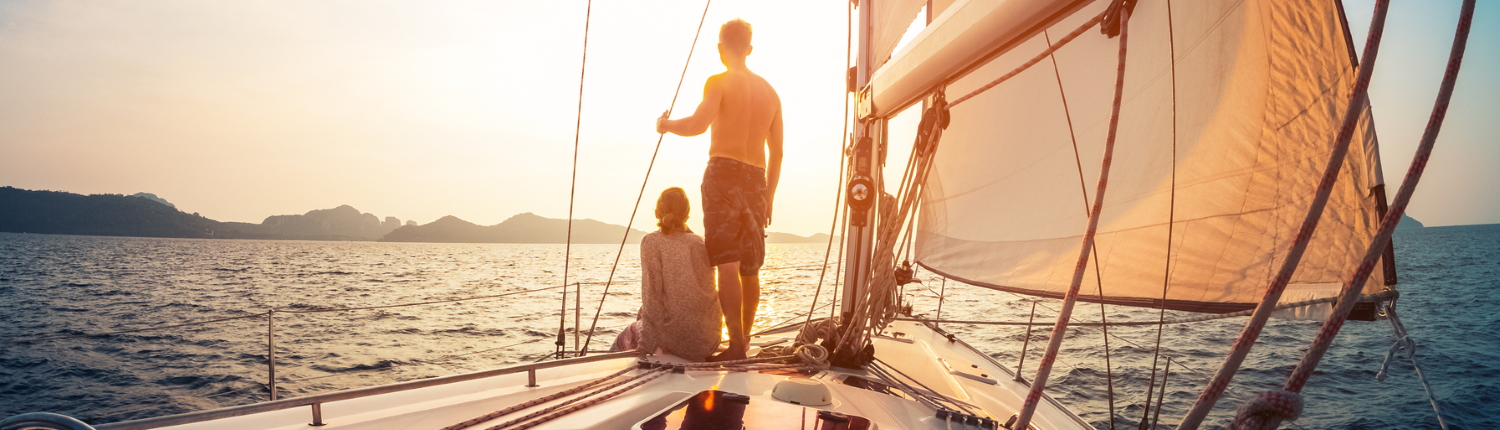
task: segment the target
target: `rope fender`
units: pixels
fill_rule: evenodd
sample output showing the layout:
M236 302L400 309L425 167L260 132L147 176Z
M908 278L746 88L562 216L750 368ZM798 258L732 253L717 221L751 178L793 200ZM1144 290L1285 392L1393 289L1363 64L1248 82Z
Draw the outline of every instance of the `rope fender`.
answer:
M1297 393L1285 391L1268 391L1259 393L1255 398L1242 405L1228 428L1232 430L1275 430L1282 421L1294 421L1299 417L1303 407L1302 397Z

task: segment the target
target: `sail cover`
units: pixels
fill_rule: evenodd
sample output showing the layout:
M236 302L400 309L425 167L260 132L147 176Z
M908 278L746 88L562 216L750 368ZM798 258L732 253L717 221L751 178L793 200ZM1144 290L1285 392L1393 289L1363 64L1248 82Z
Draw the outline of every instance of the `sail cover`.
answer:
M1346 109L1356 70L1336 0L1212 0L1192 1L1140 0L1130 20L1127 63L1118 138L1093 256L1085 277L1082 300L1206 312L1228 312L1254 308L1280 266L1309 207ZM915 248L921 264L934 272L975 285L1038 296L1061 297L1069 288L1098 175L1110 117L1119 44L1094 28L1027 71L951 109L951 125L943 134L921 205ZM1372 117L1367 105L1359 111L1359 125L1321 222L1281 302L1335 296L1368 246L1379 221L1373 188L1382 183ZM1073 2L1058 16L1014 40L989 61L969 66L964 75L926 77L944 83L950 101L1012 70L1106 8L1109 1ZM915 70L923 51L958 37L922 40L944 29L929 28L881 70ZM869 91L877 106L885 89L911 85L913 77L878 76ZM944 12L943 18L978 7L1004 8L1008 2L959 2ZM1365 293L1377 292L1385 282L1372 278Z

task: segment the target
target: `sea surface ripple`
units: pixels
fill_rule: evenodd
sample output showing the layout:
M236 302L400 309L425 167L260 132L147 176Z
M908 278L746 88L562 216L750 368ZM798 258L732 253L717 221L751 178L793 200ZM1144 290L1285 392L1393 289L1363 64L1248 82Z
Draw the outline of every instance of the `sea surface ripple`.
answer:
M75 236L0 233L0 418L25 412L54 411L97 424L267 401L267 310L275 309L276 389L282 398L480 370L541 359L554 351L561 313L566 316L564 336L573 349L575 323L585 337L614 262L617 245L573 245L568 283L582 282L582 294L563 295L563 245L206 240ZM1396 249L1402 296L1398 310L1417 347L1418 360L1451 429L1500 428L1500 313L1494 310L1500 278L1500 224L1399 230ZM1409 361L1395 359L1383 383L1375 378L1393 341L1387 321L1347 324L1304 391L1305 413L1284 428L1331 429L1437 428L1437 420ZM1156 326L1110 327L1107 338L1099 327L1071 327L1047 392L1100 429L1133 427L1142 420L1157 335ZM1159 366L1173 358L1159 429L1178 421L1219 365L1246 318L1165 326ZM923 284L908 285L904 293L916 313L936 316L941 291L943 319L1025 321L1036 302L1038 328L1053 321L1058 302L961 285L922 273ZM1319 328L1315 321L1273 320L1204 428L1218 428L1246 398L1279 387ZM768 252L758 329L797 319L807 312L822 274L825 244L772 244ZM639 267L635 246L626 246L588 349L605 349L639 307ZM1026 327L953 324L942 326L1012 369L1021 358ZM1080 303L1074 321L1156 321L1157 310ZM1033 328L1023 374L1033 376L1048 333ZM413 306L330 312L323 311L509 294L501 297ZM95 337L74 336L237 317L219 322ZM817 316L827 315L835 287L832 269L823 283ZM1193 315L1168 311L1167 320ZM19 343L46 336L60 339Z

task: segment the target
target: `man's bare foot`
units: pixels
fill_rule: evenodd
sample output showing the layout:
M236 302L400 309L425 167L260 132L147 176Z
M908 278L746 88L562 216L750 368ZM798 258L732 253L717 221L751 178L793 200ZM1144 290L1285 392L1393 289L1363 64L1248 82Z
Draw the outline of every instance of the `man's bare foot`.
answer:
M745 351L738 348L731 347L715 355L708 357L706 361L711 362L718 362L727 361L742 360L747 358Z

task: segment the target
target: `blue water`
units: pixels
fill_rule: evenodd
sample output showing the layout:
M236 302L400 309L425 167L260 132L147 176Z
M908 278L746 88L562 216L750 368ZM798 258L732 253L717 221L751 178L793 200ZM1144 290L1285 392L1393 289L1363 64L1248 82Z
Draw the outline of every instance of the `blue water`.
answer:
M551 245L192 240L40 235L0 233L0 417L31 411L59 412L96 424L267 401L267 310L274 308L278 395L286 397L458 373L536 360L553 351L563 302L558 289L481 300L344 312L291 313L297 311L398 304L518 292L562 284L563 246ZM1397 309L1418 346L1418 360L1451 429L1500 429L1500 315L1492 309L1500 279L1500 225L1427 228L1396 233L1397 259L1403 296ZM1392 339L1387 321L1349 323L1304 392L1306 412L1284 428L1339 429L1437 428L1436 417L1409 362L1394 360L1385 382L1374 379ZM1115 327L1109 332L1109 371L1099 328L1074 328L1069 334L1048 392L1099 428L1133 428L1140 421L1156 335L1155 327ZM1162 355L1174 359L1159 429L1178 421L1219 363L1245 319L1167 326ZM1274 320L1205 427L1218 428L1243 399L1279 386L1319 327L1316 322ZM824 244L772 245L764 278L764 299L756 327L767 327L806 312L819 277ZM1032 308L1021 296L947 283L943 319L1021 320ZM638 271L632 247L628 246L590 349L602 349L638 307ZM943 326L1010 367L1020 359L1024 327ZM615 245L575 245L569 281L603 282L608 276ZM238 316L245 318L172 329L16 344L19 339L115 331ZM926 275L925 286L908 286L907 293L917 312L934 315L942 282ZM581 315L585 334L604 285L584 285ZM1156 320L1156 310L1105 307L1111 321ZM1046 336L1036 329L1023 371L1032 374ZM1079 306L1075 320L1098 321L1099 305ZM567 299L567 340L572 345L576 294ZM1048 320L1057 302L1040 300L1038 321ZM1113 374L1114 415L1105 381ZM825 286L819 303L827 305L830 286Z

